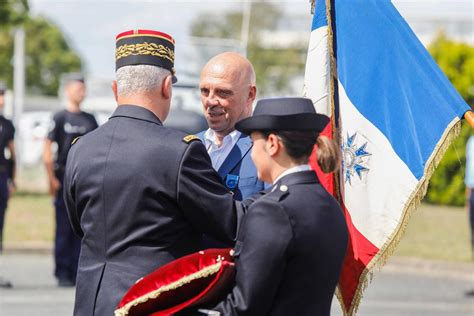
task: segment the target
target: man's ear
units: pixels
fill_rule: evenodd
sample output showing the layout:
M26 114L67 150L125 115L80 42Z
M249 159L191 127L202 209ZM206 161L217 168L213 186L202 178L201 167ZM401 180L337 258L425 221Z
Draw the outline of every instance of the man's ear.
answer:
M118 94L117 81L115 80L113 80L111 86L116 102L118 102Z
M249 91L248 100L251 101L252 104L256 98L257 90L256 86L255 85L251 85Z
M172 95L172 77L173 76L169 75L163 80L162 87L162 95L164 99L170 99Z
M280 151L281 149L281 144L279 141L279 137L274 134L270 134L267 139L266 146L267 153L272 157L276 156Z
M255 85L251 85L249 90L247 102L247 109L250 116L252 112L252 107L253 103L256 98L256 87Z

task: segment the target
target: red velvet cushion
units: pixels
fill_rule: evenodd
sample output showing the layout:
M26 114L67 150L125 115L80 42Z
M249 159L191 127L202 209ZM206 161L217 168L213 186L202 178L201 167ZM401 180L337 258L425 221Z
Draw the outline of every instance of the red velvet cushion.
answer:
M178 259L163 266L141 279L129 289L119 304L115 312L116 316L132 315L147 315L160 316L171 315L188 307L215 301L222 299L231 287L234 279L234 266L233 259L230 253L231 249L208 249Z

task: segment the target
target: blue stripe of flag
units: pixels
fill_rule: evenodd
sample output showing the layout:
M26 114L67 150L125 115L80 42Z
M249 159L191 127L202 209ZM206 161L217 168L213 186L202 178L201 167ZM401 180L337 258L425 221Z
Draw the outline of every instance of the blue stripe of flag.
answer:
M442 72L390 1L372 0L336 0L337 63L339 80L344 87L349 98L359 111L387 137L397 154L407 165L416 178L420 179L424 173L424 166L448 125L455 117L461 117L469 107ZM317 1L323 5L325 1Z
M328 24L326 10L326 0L316 0L315 10L312 23L312 31L320 27L329 25Z

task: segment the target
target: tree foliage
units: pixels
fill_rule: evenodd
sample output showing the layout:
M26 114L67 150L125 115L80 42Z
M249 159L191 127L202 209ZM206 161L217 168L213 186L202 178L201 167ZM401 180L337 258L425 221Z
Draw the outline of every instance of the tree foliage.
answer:
M273 4L268 2L261 1L251 3L250 28L247 51L247 57L252 63L255 69L257 77L257 86L259 91L265 93L272 91L277 91L282 94L289 87L290 79L294 76L300 74L304 68L307 47L303 45L299 47L283 47L277 46L271 47L264 44L265 30L276 30L279 22L283 15L281 11ZM206 37L230 39L240 39L241 26L243 19L242 12L232 12L222 15L207 13L201 15L192 23L191 30L192 35L198 37Z
M60 29L45 18L43 17L29 17L27 14L28 5L26 0L21 0L15 1L11 0L0 6L0 24L6 26L0 28L0 80L5 81L9 87L12 87L13 79L13 52L14 48L13 29L14 26L22 26L25 31L25 50L26 86L29 93L43 94L52 96L57 95L61 74L69 72L81 70L81 61L79 57L70 47Z
M27 17L29 7L27 0L0 0L0 27L8 27L18 25L24 22Z
M453 143L446 153L432 177L426 198L427 202L452 205L463 205L465 200L465 188L464 181L466 158L465 147L468 139L474 132L467 122L463 122L462 130L460 135ZM429 47L430 53L455 87L472 108L474 105L474 47L467 44L454 42L446 38L444 34L440 33L435 40Z

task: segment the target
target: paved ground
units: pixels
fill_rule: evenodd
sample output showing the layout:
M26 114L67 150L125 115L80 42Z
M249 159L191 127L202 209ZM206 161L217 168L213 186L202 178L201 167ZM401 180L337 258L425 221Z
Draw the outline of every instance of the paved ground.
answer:
M53 262L52 255L44 254L25 255L22 254L4 255L0 257L0 274L4 277L9 279L14 285L13 289L0 289L0 316L51 315L58 316L67 315L72 315L72 309L74 298L74 289L70 288L66 289L57 287L55 278L53 276Z
M467 295L474 290L474 264L470 265L442 264L416 260L393 258L388 265L383 268L382 272L376 275L366 291L360 307L358 315L371 316L381 315L386 316L461 316L474 315L474 296ZM342 315L337 304L333 304L333 315Z
M474 316L474 296L466 294L474 289L474 264L451 264L396 258L392 258L382 272L377 274L366 292L361 304L358 315L371 316L421 316ZM71 315L74 297L74 290L57 288L52 274L53 264L51 256L47 254L8 254L0 257L0 275L7 277L14 283L14 289L0 289L0 316L49 315ZM336 299L332 309L332 315L342 315Z

